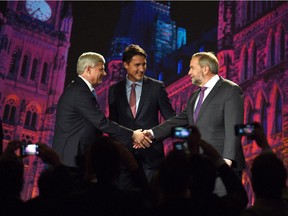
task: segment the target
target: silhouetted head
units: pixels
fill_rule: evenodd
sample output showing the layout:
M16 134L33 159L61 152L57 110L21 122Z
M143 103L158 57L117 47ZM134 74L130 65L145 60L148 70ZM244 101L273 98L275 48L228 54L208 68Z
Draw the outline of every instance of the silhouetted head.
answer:
M286 184L287 173L285 167L283 163L274 153L270 152L263 152L255 158L252 164L251 172L252 178L252 185L256 198L273 199L279 199L282 195L282 191Z
M92 172L96 175L97 181L98 182L104 182L110 183L114 181L118 176L120 172L120 156L115 144L116 141L112 138L105 136L101 136L103 137L99 137L91 147L90 151L88 151L88 164L90 160L91 169L92 167Z
M190 178L190 173L191 168L189 158L185 152L175 150L170 152L169 153L162 162L159 167L159 182L161 191L166 195L177 195L185 193L188 189Z
M3 198L7 199L12 198L19 198L23 186L24 178L24 167L22 159L18 158L16 155L2 155L0 158L0 197Z
M216 177L216 168L208 156L197 154L191 156L191 172L190 170L191 176L190 189L192 198L193 197L204 197L212 194L214 189Z

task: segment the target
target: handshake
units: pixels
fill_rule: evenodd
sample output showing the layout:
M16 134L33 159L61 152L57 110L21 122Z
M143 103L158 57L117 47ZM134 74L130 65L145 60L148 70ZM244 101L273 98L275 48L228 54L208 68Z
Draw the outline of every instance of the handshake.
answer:
M133 132L133 137L132 135L133 143L133 148L137 149L142 148L146 148L150 147L152 142L153 136L150 131L151 130L145 130L139 129L134 131Z

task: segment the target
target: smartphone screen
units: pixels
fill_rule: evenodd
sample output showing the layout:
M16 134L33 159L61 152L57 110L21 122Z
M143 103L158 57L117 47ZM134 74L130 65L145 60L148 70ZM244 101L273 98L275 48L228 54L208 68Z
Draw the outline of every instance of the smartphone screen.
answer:
M245 124L239 124L241 125L236 125L235 128L235 134L238 136L250 136L254 134L254 126L253 124L249 124L243 125Z
M176 138L187 138L190 134L190 130L189 128L181 127L175 127L173 130L173 137Z
M26 156L34 155L38 155L39 153L38 149L38 145L36 144L24 144L23 146L22 144L21 151L21 155L25 156L28 155Z

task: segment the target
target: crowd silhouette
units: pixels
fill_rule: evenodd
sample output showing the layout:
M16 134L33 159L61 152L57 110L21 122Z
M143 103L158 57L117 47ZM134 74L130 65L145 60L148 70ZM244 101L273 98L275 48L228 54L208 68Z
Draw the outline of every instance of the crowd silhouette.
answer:
M138 164L131 152L120 142L108 136L99 136L85 156L85 166L82 167L81 174L76 176L70 169L63 165L57 153L44 143L38 143L39 149L38 157L47 165L41 174L38 181L39 195L27 201L21 200L20 196L24 180L24 171L23 156L16 153L22 146L20 141L10 141L0 157L0 215L6 216L21 215L51 215L55 216L62 215L85 215L115 216L121 215L160 216L168 215L235 216L272 215L281 216L288 215L287 180L287 172L283 163L271 149L261 125L257 122L253 123L255 131L251 137L262 150L260 154L253 160L251 171L251 180L255 198L254 206L247 207L248 199L245 189L236 173L228 166L215 148L202 139L198 129L194 126L190 127L191 134L182 144L187 148L171 150L162 161L157 172L149 183L144 172ZM120 173L121 166L126 166L132 176L134 187L126 190L118 188L116 181ZM226 196L219 196L213 193L216 177L220 177L223 182L227 192Z

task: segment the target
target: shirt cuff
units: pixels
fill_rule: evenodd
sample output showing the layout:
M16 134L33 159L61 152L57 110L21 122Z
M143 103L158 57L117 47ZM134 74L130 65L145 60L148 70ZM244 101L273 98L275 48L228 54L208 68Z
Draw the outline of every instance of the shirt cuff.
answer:
M155 138L154 133L152 130L153 129L149 129L148 131L151 135L153 139Z

